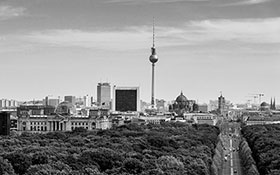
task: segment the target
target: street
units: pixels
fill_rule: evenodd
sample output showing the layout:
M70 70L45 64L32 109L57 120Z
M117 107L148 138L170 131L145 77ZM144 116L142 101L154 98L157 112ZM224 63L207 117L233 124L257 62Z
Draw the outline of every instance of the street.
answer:
M238 152L239 148L240 136L240 124L235 122L224 122L222 128L222 141L224 149L223 166L222 171L222 175L242 175L242 167Z

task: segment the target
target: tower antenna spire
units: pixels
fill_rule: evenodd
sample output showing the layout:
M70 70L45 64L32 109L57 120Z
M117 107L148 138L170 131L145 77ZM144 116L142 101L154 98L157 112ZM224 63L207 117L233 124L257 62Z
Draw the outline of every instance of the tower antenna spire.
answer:
M155 18L153 16L153 47L155 47Z

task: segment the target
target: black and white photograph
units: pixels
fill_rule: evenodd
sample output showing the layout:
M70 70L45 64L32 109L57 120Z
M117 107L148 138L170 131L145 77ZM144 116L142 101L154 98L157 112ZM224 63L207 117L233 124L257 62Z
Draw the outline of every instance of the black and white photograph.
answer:
M280 84L277 80L280 76L280 0L0 0L0 175L280 175Z

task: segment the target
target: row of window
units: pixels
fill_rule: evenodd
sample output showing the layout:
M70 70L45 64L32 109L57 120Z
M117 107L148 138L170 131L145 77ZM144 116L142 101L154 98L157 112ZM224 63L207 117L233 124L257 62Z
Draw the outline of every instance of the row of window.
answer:
M32 131L47 131L47 127L45 126L46 127L42 126L31 126L30 129ZM25 130L25 129L26 128L22 129Z
M71 127L71 130L74 130L76 128L81 128L79 127ZM84 127L82 128L88 129L88 127ZM93 127L93 129L94 129L94 128Z
M30 122L30 125L46 125L48 123L46 122Z
M86 122L85 122L71 122L71 125L78 126L78 125L80 126L83 125L81 126L88 125L90 124ZM92 125L95 126L95 122L93 122Z

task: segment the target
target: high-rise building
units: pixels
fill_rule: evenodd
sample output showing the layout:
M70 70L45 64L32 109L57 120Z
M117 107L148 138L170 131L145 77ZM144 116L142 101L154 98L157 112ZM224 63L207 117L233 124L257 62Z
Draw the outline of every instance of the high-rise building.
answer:
M221 115L225 115L225 107L226 103L225 99L222 95L222 93L219 98L218 96L218 111Z
M139 87L118 87L114 86L113 91L113 97L112 110L115 111L127 112L130 111L140 111L140 96Z
M10 133L10 114L6 112L0 112L0 135L9 135Z
M111 87L109 83L98 83L97 88L97 100L98 106L102 107L103 108L107 108L109 109L111 105L110 106L111 100Z
M85 95L87 96L84 96L83 103L84 107L91 107L91 99L89 95Z
M75 105L76 101L76 97L74 96L65 96L64 99L64 101L70 102L71 104Z
M57 107L60 102L60 99L58 98L51 98L48 96L46 96L44 100L43 98L43 105Z

